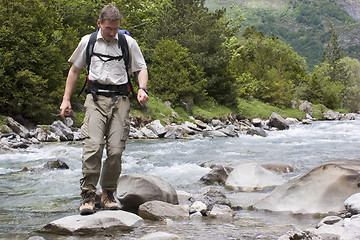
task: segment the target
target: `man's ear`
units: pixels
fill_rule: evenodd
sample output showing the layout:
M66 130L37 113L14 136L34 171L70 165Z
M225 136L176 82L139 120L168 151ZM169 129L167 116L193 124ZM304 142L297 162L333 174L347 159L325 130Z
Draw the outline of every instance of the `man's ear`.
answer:
M98 27L100 28L100 23L101 25L100 19L98 19L97 22Z

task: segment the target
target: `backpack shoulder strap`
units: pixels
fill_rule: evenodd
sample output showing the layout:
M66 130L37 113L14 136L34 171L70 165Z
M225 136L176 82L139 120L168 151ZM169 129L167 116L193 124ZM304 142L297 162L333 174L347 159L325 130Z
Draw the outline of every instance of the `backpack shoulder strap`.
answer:
M98 30L90 35L90 38L86 48L86 70L88 75L89 73L90 66L91 60L91 56L93 55L93 51L94 47L97 37ZM81 90L78 94L78 97L82 94L87 84L87 83L88 78L84 83L84 84Z
M92 55L93 55L93 51L95 43L97 38L97 33L99 32L95 31L97 32L92 33L89 40L88 44L86 48L86 64L87 72L89 73L90 64Z
M129 50L126 38L123 32L118 32L118 47L121 48L123 56L124 61L126 66L126 70L128 71L129 65Z
M127 41L125 36L126 32L124 33L119 31L118 34L118 47L121 48L126 69L128 80L129 87L132 94L132 96L136 98L136 94L134 91L132 84L131 79L129 75L129 63L130 59L129 54L129 49Z

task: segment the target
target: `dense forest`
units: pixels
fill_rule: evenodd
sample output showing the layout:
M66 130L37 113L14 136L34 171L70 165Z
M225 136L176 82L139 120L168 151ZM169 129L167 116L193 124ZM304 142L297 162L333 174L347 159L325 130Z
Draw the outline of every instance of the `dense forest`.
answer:
M357 112L360 108L360 64L357 59L344 56L336 29L331 27L328 31L322 61L309 72L307 62L288 44L275 35L270 36L254 26L246 26L243 14L238 8L209 10L203 0L116 0L111 2L119 8L123 16L121 28L129 31L138 42L144 54L149 70L149 92L163 101L170 101L173 106L178 106L185 102L199 105L209 101L236 109L239 99L254 98L272 105L285 108L291 106L293 102L300 99L323 105L329 108L345 108ZM96 31L96 21L101 8L110 1L98 0L87 1L79 0L2 0L0 4L0 20L1 24L0 43L0 110L3 115L21 115L25 118L37 123L48 123L56 117L62 98L67 73L70 66L67 61L82 36ZM72 102L83 104L83 96L78 97L75 92ZM83 83L79 83L77 91L81 89ZM84 70L82 80L86 78Z

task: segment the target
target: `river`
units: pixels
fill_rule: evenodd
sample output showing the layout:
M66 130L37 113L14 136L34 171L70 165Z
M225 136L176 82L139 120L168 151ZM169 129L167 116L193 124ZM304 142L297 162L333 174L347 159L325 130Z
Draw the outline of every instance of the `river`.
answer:
M220 164L233 167L240 163L251 162L263 163L270 162L286 162L294 168L294 172L282 175L287 179L306 172L310 169L326 161L337 159L359 159L360 151L360 118L352 121L318 121L308 125L295 124L285 131L270 131L268 137L242 135L234 138L193 138L181 140L129 140L123 157L123 167L122 174L132 173L153 174L165 179L177 189L192 193L203 187L198 181L202 176L209 172L211 164ZM42 236L46 239L68 239L66 236L58 236L35 232L51 221L70 215L77 214L80 201L79 179L81 175L81 142L63 142L61 143L42 143L14 153L0 154L0 239L27 239L32 236ZM243 210L235 210L235 215L232 221L225 221L205 219L192 219L185 221L176 221L168 226L162 222L146 221L144 225L129 232L112 233L105 236L96 236L92 239L136 239L152 232L161 231L177 234L185 239L210 239L214 240L231 239L276 239L294 226L304 227L313 227L321 220L319 216L299 215ZM66 170L51 170L43 168L44 163L58 159L64 161L71 167ZM91 239L91 238L74 237L69 239ZM224 189L225 194L233 194ZM26 167L31 171L22 171Z

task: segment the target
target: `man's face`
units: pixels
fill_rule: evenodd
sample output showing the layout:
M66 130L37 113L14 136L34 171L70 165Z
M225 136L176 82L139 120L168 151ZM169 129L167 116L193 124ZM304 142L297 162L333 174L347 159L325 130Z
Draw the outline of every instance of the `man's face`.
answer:
M97 23L99 25L97 26L101 29L102 37L108 42L110 42L115 37L118 32L120 23L120 20L115 21L105 20L102 24L99 19Z

